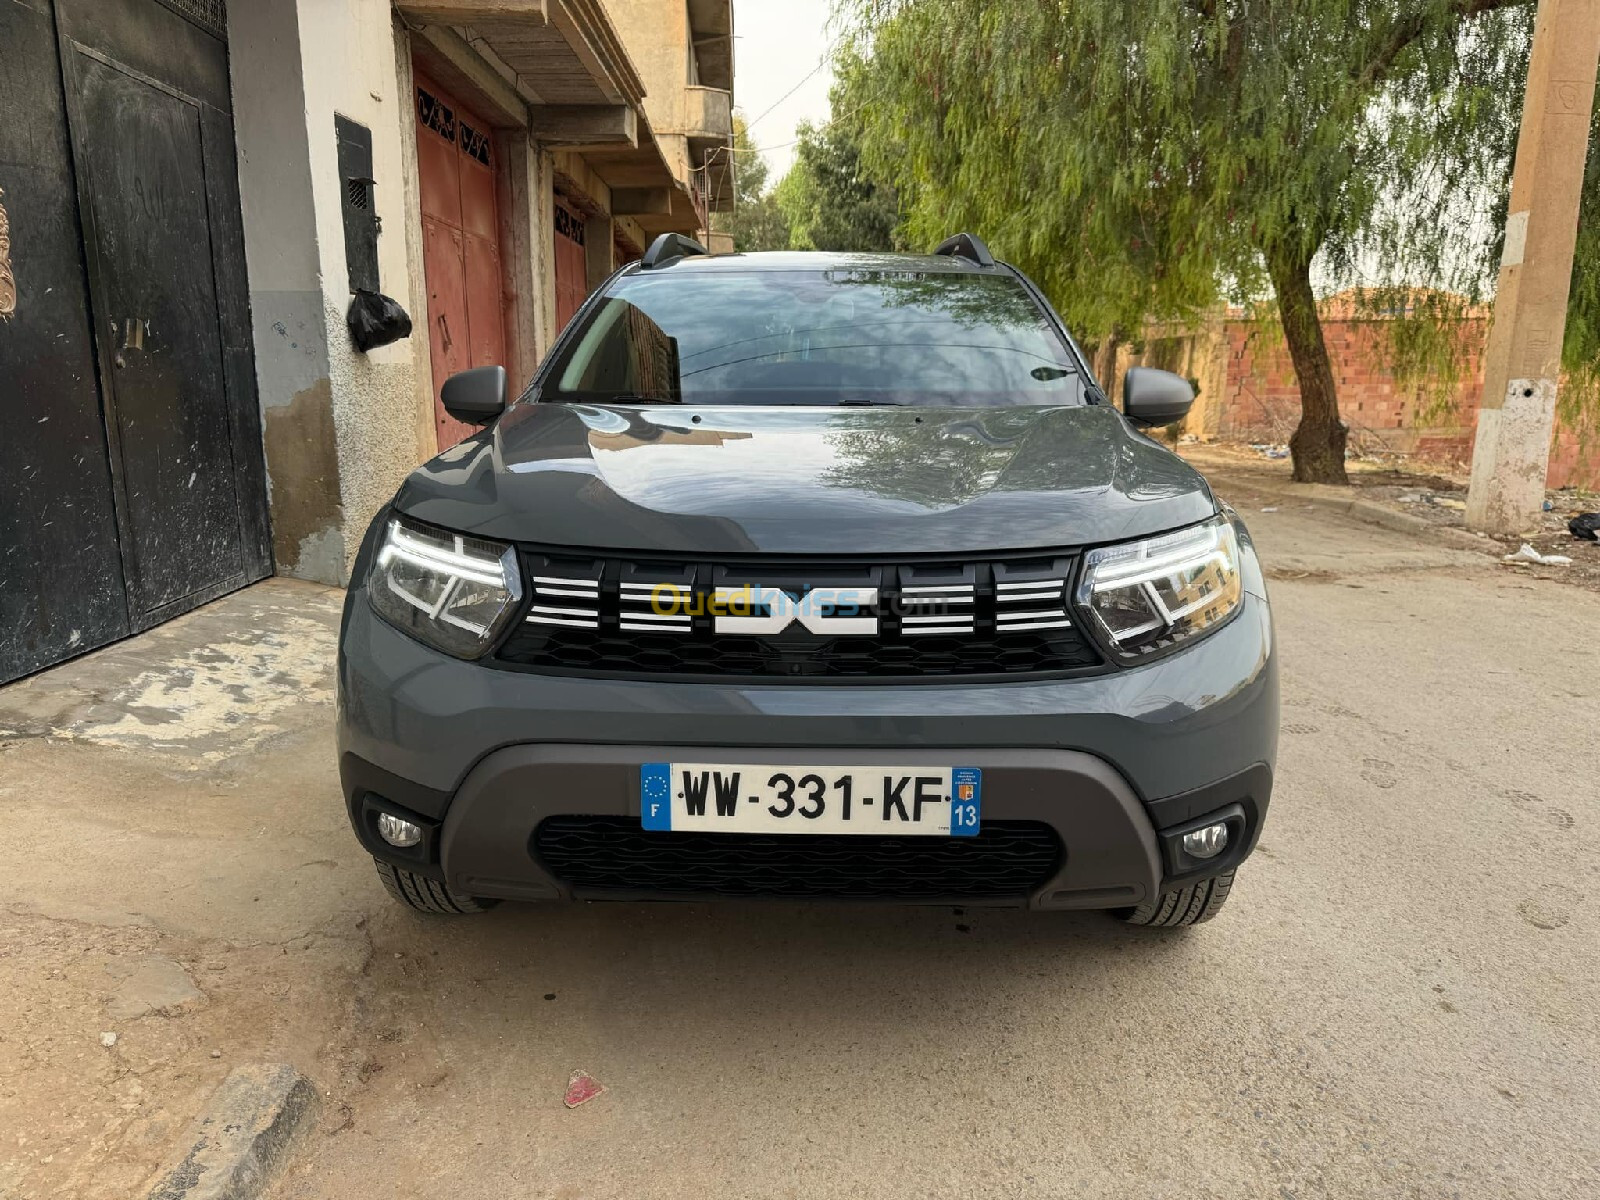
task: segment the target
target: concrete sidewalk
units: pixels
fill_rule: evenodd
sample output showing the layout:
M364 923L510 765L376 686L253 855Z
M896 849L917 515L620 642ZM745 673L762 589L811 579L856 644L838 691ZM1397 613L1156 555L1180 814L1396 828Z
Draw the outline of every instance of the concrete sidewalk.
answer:
M1600 979L1600 799L1586 727L1600 682L1600 596L1509 572L1486 555L1299 505L1245 503L1249 484L1223 475L1217 489L1244 509L1270 570L1284 665L1285 726L1278 788L1264 840L1219 919L1184 936L1163 938L1091 915L787 905L518 907L463 921L427 920L391 904L345 825L333 760L331 672L339 593L273 580L135 639L0 691L0 814L9 842L0 895L0 1198L138 1196L233 1065L288 1062L319 1085L323 1119L274 1193L278 1200L354 1196L813 1197L1206 1195L1562 1197L1600 1193L1600 1028L1591 999ZM572 1071L587 1070L609 1090L575 1111L560 1102Z

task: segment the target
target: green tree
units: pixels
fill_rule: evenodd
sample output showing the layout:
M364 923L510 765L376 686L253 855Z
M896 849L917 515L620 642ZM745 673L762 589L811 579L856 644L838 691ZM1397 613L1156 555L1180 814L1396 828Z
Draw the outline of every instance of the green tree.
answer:
M1530 0L1039 0L844 0L858 31L856 50L840 67L842 101L861 114L865 157L910 190L906 230L918 244L970 227L1039 281L1088 341L1142 326L1146 317L1192 317L1223 294L1273 297L1299 382L1303 414L1291 441L1297 480L1343 483L1346 435L1313 288L1313 262L1331 280L1448 286L1475 298L1492 274L1495 248L1482 197L1503 195L1520 112L1533 13Z
M733 212L715 214L716 228L732 235L736 252L789 249L790 237L788 219L772 192L768 190L769 168L752 142L743 113L734 113L733 157L735 165L735 198Z
M1579 430L1592 442L1600 432L1600 106L1593 113L1580 209L1578 232L1563 352L1563 365L1567 376L1560 393L1561 416L1568 425Z
M863 160L857 123L836 116L825 125L801 124L794 164L776 189L777 199L789 219L791 248L839 251L884 251L898 248L899 207L896 189L871 172ZM840 108L835 96L835 114Z

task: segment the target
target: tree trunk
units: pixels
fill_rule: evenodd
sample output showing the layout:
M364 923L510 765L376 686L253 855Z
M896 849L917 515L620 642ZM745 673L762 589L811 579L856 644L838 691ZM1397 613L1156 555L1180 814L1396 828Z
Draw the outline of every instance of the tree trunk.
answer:
M1290 441L1294 481L1348 485L1344 456L1348 432L1339 415L1335 382L1310 279L1310 255L1290 249L1275 249L1267 253L1268 270L1274 286L1282 324L1301 395L1301 419Z

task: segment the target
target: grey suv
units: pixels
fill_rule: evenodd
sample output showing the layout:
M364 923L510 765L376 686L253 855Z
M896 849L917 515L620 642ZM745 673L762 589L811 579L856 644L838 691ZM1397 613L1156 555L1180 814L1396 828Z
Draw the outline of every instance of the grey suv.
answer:
M367 533L346 603L339 656L341 773L350 819L392 895L423 912L466 913L506 900L775 897L1112 910L1138 924L1182 927L1213 916L1258 837L1269 804L1278 725L1277 671L1264 579L1245 526L1189 466L1143 431L1182 419L1194 398L1188 382L1160 370L1130 369L1119 413L1053 310L1030 282L963 233L930 254L712 254L670 233L598 289L559 338L525 394L508 408L504 370L481 367L446 382L443 405L484 430L414 471Z

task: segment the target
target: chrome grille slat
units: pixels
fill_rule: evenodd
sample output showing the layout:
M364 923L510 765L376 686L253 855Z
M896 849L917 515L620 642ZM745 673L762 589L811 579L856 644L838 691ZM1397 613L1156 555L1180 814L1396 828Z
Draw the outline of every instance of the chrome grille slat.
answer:
M531 604L524 618L524 623L539 626L598 630L601 624L600 601L600 576L598 572L591 575L565 575L543 574L535 572L530 575ZM589 600L591 605L574 605L571 600Z
M950 556L888 560L701 556L690 560L617 554L587 559L568 552L525 547L522 554L531 594L521 621L491 659L503 665L577 674L747 679L776 682L932 680L956 677L1020 678L1106 669L1102 657L1072 619L1067 592L1077 561L1072 551L1045 552L998 560L960 560ZM707 598L737 593L748 586L775 605L780 591L799 604L809 592L862 597L860 610L807 621L799 613L763 632L759 618L775 610L756 608L755 620L718 629Z

